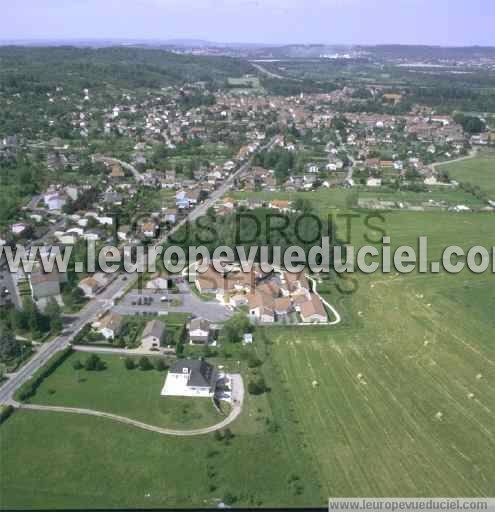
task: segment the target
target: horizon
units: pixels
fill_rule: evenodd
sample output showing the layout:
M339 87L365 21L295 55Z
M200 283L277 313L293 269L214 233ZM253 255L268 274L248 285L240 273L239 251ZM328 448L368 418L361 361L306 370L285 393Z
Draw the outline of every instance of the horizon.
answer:
M273 48L294 46L315 47L319 46L341 48L369 47L369 48L389 46L390 47L414 47L437 48L453 49L460 48L480 48L495 49L495 44L466 44L462 45L456 44L444 44L404 43L400 42L372 43L309 42L302 43L286 42L277 43L233 41L207 40L192 36L181 38L142 38L94 37L60 38L56 37L52 38L48 37L36 38L16 38L0 39L0 46L12 45L13 46L28 46L31 44L42 44L47 47L58 46L62 44L76 44L105 42L117 45L127 45L131 47L135 44L161 44L191 46L198 44L202 44L221 47L225 46L238 47L248 46L255 47L273 47Z
M4 5L0 26L3 41L76 40L175 40L188 39L184 34L195 34L194 39L227 44L231 41L244 41L236 44L262 44L280 46L292 44L310 44L366 46L397 44L408 46L415 45L450 47L495 46L492 23L495 18L495 5L488 5L481 0L474 0L468 4L463 0L439 0L433 3L426 0L403 0L399 8L394 0L378 0L372 5L362 0L314 0L308 3L300 0L219 0L192 0L185 5L177 0L111 0L102 4L96 0L73 0L69 2L58 0L43 0L42 5L34 0L22 0L14 5ZM291 34L291 41L287 41L287 34ZM23 9L19 17L19 7Z

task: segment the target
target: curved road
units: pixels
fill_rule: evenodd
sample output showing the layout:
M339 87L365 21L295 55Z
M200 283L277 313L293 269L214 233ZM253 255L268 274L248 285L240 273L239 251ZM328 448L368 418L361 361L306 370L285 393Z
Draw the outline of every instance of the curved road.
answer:
M12 401L11 403L15 408L29 410L68 413L99 417L108 419L148 431L154 432L163 435L183 437L202 435L214 432L222 429L231 423L239 416L242 411L244 396L244 388L242 379L239 374L231 375L233 382L232 386L233 406L229 415L222 421L212 426L199 429L189 430L182 430L168 429L151 425L125 417L100 411L89 409L55 406L51 406L31 404L23 404Z

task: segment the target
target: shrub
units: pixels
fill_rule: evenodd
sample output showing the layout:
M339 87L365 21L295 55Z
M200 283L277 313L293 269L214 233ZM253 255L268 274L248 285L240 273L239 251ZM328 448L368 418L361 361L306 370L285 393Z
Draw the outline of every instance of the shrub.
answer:
M10 405L2 407L0 407L0 425L6 421L13 413L14 411L14 407Z
M104 362L101 360L99 356L95 354L91 354L86 361L84 365L84 366L87 371L99 371L104 370L106 366Z
M79 370L83 368L84 367L80 361L81 360L76 360L72 363L72 368L73 366L74 370Z
M257 356L253 354L249 354L247 363L249 368L255 368L261 366L262 362Z
M265 381L263 377L261 377L254 381L249 382L248 387L248 392L253 395L259 395L265 393L268 389L266 385Z
M161 358L154 360L154 366L156 370L161 372L166 370L168 367L164 360Z
M143 371L147 371L152 369L153 367L151 363L147 357L144 356L140 358L138 364L139 368Z
M128 370L132 370L136 367L135 363L133 359L128 357L124 361L125 368Z

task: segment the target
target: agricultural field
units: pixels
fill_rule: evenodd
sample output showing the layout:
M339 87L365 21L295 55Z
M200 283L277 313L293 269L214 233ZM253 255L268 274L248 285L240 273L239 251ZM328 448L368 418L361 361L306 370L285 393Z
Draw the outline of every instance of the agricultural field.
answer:
M489 315L495 303L494 282L481 277L452 282L452 276L442 276L436 279L392 277L358 277L359 288L353 295L336 302L338 308L345 311L346 322L332 330L317 328L266 329L263 333L277 378L283 381L288 405L292 408L317 463L320 481L326 494L337 496L493 496L495 464L492 455L495 448L495 351L492 334L495 322Z
M475 158L444 165L438 167L439 170L448 172L450 178L461 182L468 183L475 186L479 186L481 190L489 195L495 201L495 151L489 150L481 153Z
M284 382L287 399L294 410L317 461L324 491L329 495L416 496L492 495L495 490L492 476L495 470L492 454L495 448L495 348L493 344L495 281L493 274L474 274L467 270L457 275L412 273L408 275L389 274L353 275L349 295L338 291L335 281L323 281L318 289L343 314L344 322L335 328L265 329L263 335L278 378ZM438 258L443 248L454 243L467 248L476 245L486 245L491 239L495 222L494 215L397 212L385 215L383 226L394 247L406 244L414 246L418 235L428 236L430 261ZM358 218L351 233L351 241L357 248L363 244L365 234L372 235Z

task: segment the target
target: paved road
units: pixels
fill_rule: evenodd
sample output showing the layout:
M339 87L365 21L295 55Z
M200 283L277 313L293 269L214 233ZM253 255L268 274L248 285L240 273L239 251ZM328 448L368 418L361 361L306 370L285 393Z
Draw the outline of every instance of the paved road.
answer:
M4 297L0 297L0 305L6 304L10 301L18 310L21 305L21 301L20 297L13 274L8 271L8 269L0 267L0 293L6 288L8 290L8 294Z
M244 396L244 388L242 378L238 373L230 375L232 382L232 409L228 416L220 422L212 426L199 429L189 430L182 430L168 429L151 425L125 417L105 412L89 409L54 406L49 406L30 404L22 404L15 402L11 402L15 407L21 409L76 414L92 416L108 419L138 428L163 435L183 437L203 435L222 429L229 425L239 416L242 411Z
M59 336L52 341L40 345L36 352L27 363L20 368L17 372L10 374L9 378L0 388L0 404L10 402L15 391L19 387L26 381L57 352L65 348L85 324L93 321L100 315L111 307L113 296L128 282L123 280L123 276L119 276L98 298L88 303L81 311L70 326L71 334Z
M267 76L271 78L300 82L303 80L291 77L286 77L282 75L274 73L268 70L262 66L258 63L251 61L250 60L250 64L259 71Z
M94 346L90 345L73 345L73 349L77 352L90 353L95 353L116 355L127 356L151 356L170 355L159 351L153 351L140 348L134 349L111 347L108 348L99 346Z
M132 279L136 279L137 275L127 274L128 280L124 280L124 276L120 276L99 296L88 303L82 311L78 314L77 318L70 327L71 335L63 335L48 343L43 344L40 348L20 370L11 376L0 388L0 404L9 403L12 399L14 392L26 381L57 352L65 348L84 325L93 321L112 306L112 301L123 294ZM167 234L161 239L156 241L154 245L157 246L162 243L184 225L195 220L206 213L208 209L216 203L230 188L235 180L247 171L250 167L252 159L250 159L228 178L206 201L190 212L188 216L179 223ZM271 148L275 141L275 136L264 146L257 151Z

